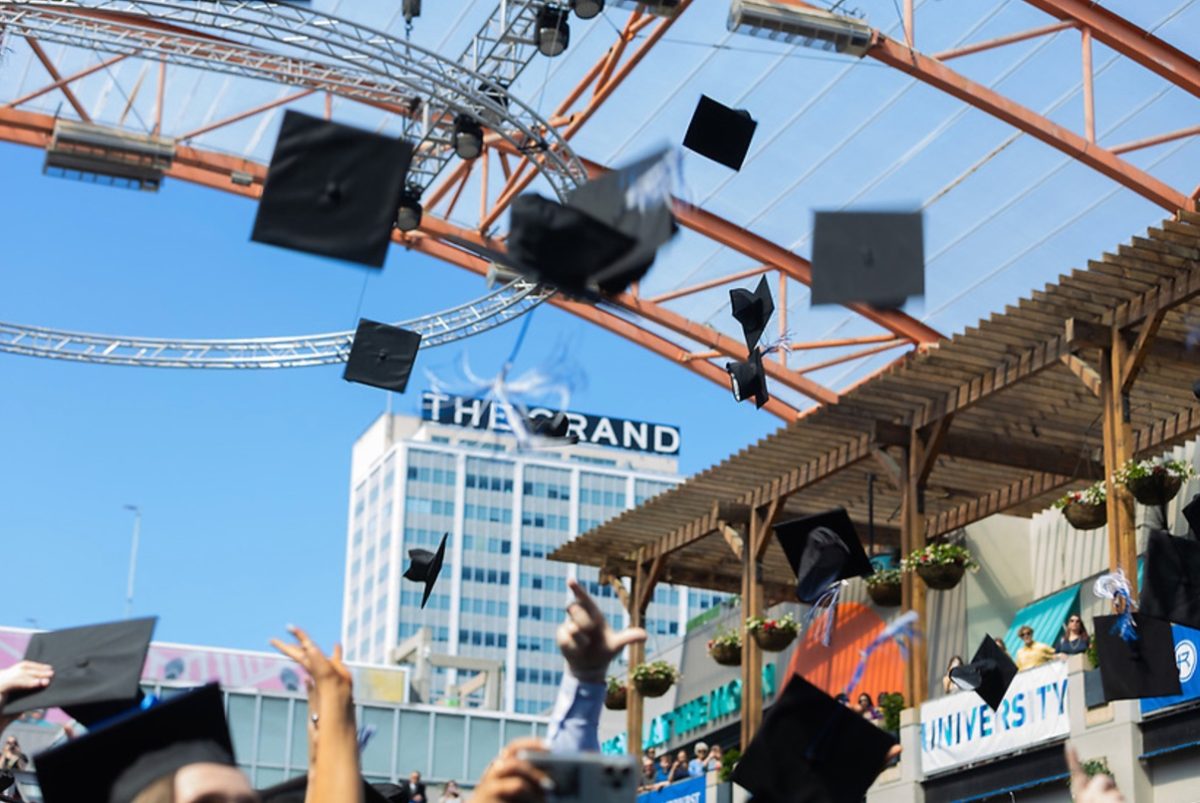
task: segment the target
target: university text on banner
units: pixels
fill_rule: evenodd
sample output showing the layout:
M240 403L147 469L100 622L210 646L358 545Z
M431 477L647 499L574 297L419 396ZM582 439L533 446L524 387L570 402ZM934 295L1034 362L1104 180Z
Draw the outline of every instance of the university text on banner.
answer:
M1068 680L1066 662L1055 661L1017 674L999 709L994 712L974 692L961 692L923 704L921 708L921 766L926 775L1028 747L1040 743L1067 736L1070 730L1067 696Z

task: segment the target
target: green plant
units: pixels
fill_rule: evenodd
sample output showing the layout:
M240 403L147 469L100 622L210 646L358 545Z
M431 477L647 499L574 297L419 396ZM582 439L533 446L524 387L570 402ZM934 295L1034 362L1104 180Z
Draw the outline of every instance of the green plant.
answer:
M732 748L723 752L722 759L722 768L719 775L720 782L730 782L732 779L732 773L741 756L740 750L736 748Z
M741 635L738 631L729 629L722 629L711 639L707 643L707 647L710 651L715 646L731 646L740 648L742 645L742 640Z
M799 624L790 612L777 619L758 617L747 619L745 626L747 631L752 633L761 630L768 632L777 630L795 633L799 631Z
M620 678L613 676L609 676L607 679L607 686L606 688L607 692L614 693L619 691L625 688L625 682Z
M1070 504L1102 505L1106 503L1107 486L1105 481L1100 481L1085 489L1069 492L1054 502L1054 507L1061 510Z
M640 664L633 668L631 677L635 680L664 679L668 678L675 682L679 680L680 674L677 668L665 661L659 660Z
M883 692L878 695L877 703L883 714L883 726L886 731L898 732L900 725L900 715L905 706L903 694Z
M1102 757L1101 758L1089 759L1081 762L1082 769L1089 779L1096 775L1103 774L1112 777L1113 773L1107 764L1106 758ZM1067 781L1068 788L1070 785L1070 777Z
M1097 646L1097 639L1093 638L1090 641L1086 654L1090 665L1092 669L1097 669L1099 665L1098 661Z
M1115 473L1114 480L1124 485L1128 485L1133 480L1142 479L1158 474L1163 474L1182 480L1186 480L1196 476L1196 471L1192 464L1185 461L1177 460L1156 461L1152 460L1131 460Z
M902 580L902 574L901 570L897 568L878 570L873 574L866 578L866 585L873 586L883 584L899 584Z
M958 564L969 570L974 571L978 570L979 566L973 559L969 550L960 544L953 544L937 542L928 545L924 548L915 551L901 561L902 571L911 572L922 566Z

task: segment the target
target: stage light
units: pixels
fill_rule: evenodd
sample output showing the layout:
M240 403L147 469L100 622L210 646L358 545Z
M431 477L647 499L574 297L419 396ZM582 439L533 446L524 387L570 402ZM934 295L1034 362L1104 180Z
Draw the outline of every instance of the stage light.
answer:
M727 22L728 30L791 44L798 44L862 57L873 44L874 32L867 24L857 19L828 12L820 9L799 7L773 0L733 0Z
M473 160L481 154L483 147L483 128L477 121L467 114L460 114L454 119L453 136L453 143L456 154L461 158L467 160Z
M407 232L417 229L421 222L423 210L420 200L420 188L410 186L402 192L398 208L396 223L397 227L400 231Z
M565 51L569 43L570 33L568 22L568 14L565 8L548 2L540 8L538 15L536 39L539 52L548 57L554 57Z
M586 20L594 18L604 10L604 0L571 0L571 7L578 18Z

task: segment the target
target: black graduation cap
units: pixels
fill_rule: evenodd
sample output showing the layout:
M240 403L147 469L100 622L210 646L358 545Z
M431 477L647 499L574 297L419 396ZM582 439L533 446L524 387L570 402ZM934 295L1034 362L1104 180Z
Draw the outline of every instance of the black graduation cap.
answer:
M797 597L802 603L811 604L816 602L827 587L833 582L857 576L870 576L874 570L857 535L855 528L844 507L775 524L773 529L797 578Z
M1148 539L1143 583L1140 594L1140 610L1144 615L1200 629L1200 543L1171 535L1163 531L1152 531Z
M1120 635L1111 632L1119 615L1095 616L1094 621L1094 637L1105 701L1179 695L1181 691L1178 667L1175 658L1175 647L1170 623L1141 613L1133 613L1138 639L1127 643Z
M366 319L360 319L351 347L343 376L345 380L403 393L406 387L414 365L422 337L418 333Z
M82 801L106 801L110 803L129 803L144 789L156 780L189 764L204 763L234 764L232 745L225 716L223 698L218 684L209 684L121 718L105 726L39 754L36 758L38 779L45 803L78 803Z
M817 212L815 216L811 292L813 305L829 304L868 303L881 308L900 307L908 297L924 295L924 261L922 216L920 212Z
M618 170L601 175L570 192L565 205L534 195L521 196L512 204L507 255L479 248L476 243L469 246L501 264L507 265L538 282L551 285L567 294L591 300L622 292L645 275L654 262L656 251L678 231L670 207L670 150L663 150Z
M984 637L980 645L969 663L951 669L949 675L952 682L962 690L976 692L989 706L993 711L998 709L1018 670L1011 657L1000 648L989 634Z
M894 737L797 675L793 675L775 703L766 712L762 724L733 770L732 779L765 803L859 803L884 766L889 753L898 742Z
M576 443L578 442L578 436L570 433L570 421L565 412L561 411L549 416L530 417L528 426L530 433L537 436Z
M1200 493L1199 493L1183 507L1183 514L1189 526L1191 533L1195 536L1200 536Z
M87 727L136 707L143 695L139 683L157 618L151 617L33 634L23 658L52 666L55 673L50 684L43 688L26 692L13 691L0 708L0 715L16 714L40 708L59 707Z
M410 565L402 576L406 579L425 583L425 588L420 608L424 608L431 594L443 564L444 556L448 533L443 536L436 553L421 549L409 549Z
M263 803L305 803L308 779L306 775L302 775L265 789L258 790L259 800ZM393 784L372 784L363 779L363 791L364 803L396 803L407 799L402 797L395 797L391 789L403 790Z
M766 382L766 376L762 362L762 354L760 349L753 348L747 361L735 361L726 363L725 369L730 376L732 393L738 402L753 398L757 408L761 409L770 399Z
M741 109L732 109L705 95L701 95L688 127L683 143L684 147L736 171L742 166L757 126L757 121L753 120L748 111Z
M252 235L255 241L382 268L412 155L410 143L290 110L286 111L264 185Z
M753 292L740 288L729 290L733 317L741 324L748 350L753 350L759 341L775 308L766 277L764 275Z

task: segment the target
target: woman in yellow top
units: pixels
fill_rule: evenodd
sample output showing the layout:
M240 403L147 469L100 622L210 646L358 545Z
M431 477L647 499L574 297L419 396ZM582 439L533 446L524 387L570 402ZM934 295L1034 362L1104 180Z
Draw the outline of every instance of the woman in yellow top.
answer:
M1019 628L1018 635L1025 644L1017 650L1015 661L1019 671L1039 666L1055 659L1055 650L1049 645L1034 641L1032 628L1026 625Z

